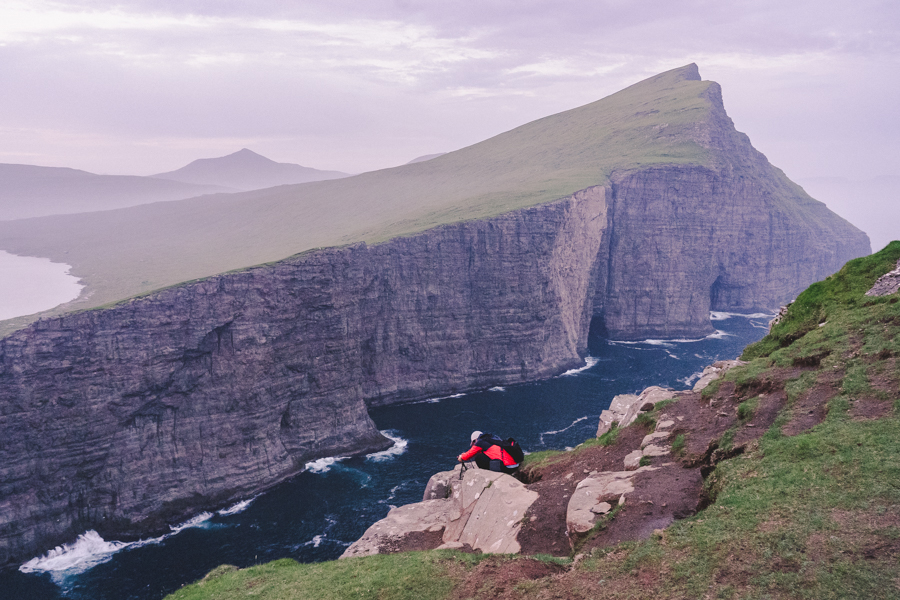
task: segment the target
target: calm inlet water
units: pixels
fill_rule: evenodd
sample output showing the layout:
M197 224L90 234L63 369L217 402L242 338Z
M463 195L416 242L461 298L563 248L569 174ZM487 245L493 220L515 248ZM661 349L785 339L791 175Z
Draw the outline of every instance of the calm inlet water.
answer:
M718 359L735 358L747 344L764 336L768 315L739 316L713 313L719 333L702 340L665 342L649 340L638 343L613 342L591 335L586 368L548 380L373 410L372 416L379 428L398 441L393 449L375 455L338 460L325 459L308 464L308 470L260 496L215 514L202 514L160 539L127 545L102 540L96 534L83 536L75 545L29 562L20 570L0 574L0 599L158 599L183 585L199 579L216 566L226 563L243 567L288 556L304 563L335 559L374 522L386 515L391 506L420 501L427 479L435 472L452 468L457 455L468 447L469 433L477 429L515 437L527 451L572 447L595 434L600 413L616 394L636 392L652 384L684 389L693 384L704 366Z
M69 274L70 266L65 264L52 262L46 258L27 257L19 256L0 251L0 321L24 315L28 315L50 309L77 298L83 287L77 278Z

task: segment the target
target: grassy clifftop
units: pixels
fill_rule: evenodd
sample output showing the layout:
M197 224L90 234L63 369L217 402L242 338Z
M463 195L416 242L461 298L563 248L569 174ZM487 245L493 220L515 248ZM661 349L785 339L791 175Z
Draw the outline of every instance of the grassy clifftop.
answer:
M336 180L278 187L248 193L211 195L183 201L158 203L120 210L0 222L0 248L21 255L49 257L73 266L72 274L82 278L90 293L68 309L92 307L180 282L277 260L308 249L364 241L371 243L421 231L441 224L480 219L564 197L589 186L605 184L612 171L658 164L710 164L713 159L697 134L716 107L706 92L713 83L701 81L695 64L655 76L593 103L529 123L469 147L427 161Z
M581 543L577 560L545 557L507 557L440 552L410 553L305 565L286 560L242 570L222 566L204 579L169 596L171 600L254 598L468 598L488 595L499 598L900 598L897 570L900 550L900 342L900 294L871 299L863 296L879 276L892 269L900 258L900 242L894 242L876 255L851 261L839 273L810 287L791 305L784 320L766 338L744 351L749 364L732 370L702 394L720 410L735 405L737 423L716 442L725 451L755 424L771 423L744 446L742 455L720 459L704 482L708 507L642 540L609 545ZM609 440L599 440L553 460L574 461ZM767 399L780 396L780 410L764 416ZM692 432L688 432L682 460L687 462ZM653 427L653 413L640 426ZM687 397L665 407L669 413ZM627 503L618 518L633 507Z

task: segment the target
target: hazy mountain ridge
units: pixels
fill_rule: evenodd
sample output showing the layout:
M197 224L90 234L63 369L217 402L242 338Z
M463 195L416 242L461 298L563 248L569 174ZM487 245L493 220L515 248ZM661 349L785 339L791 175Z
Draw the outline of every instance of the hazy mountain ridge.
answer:
M469 147L426 161L344 178L229 195L142 206L103 213L48 218L12 225L0 224L0 248L13 253L52 257L70 264L93 295L81 307L95 306L188 280L277 260L308 249L365 241L371 243L421 231L437 225L492 216L565 197L592 186L606 184L611 173L665 164L713 165L718 151L707 119L715 104L703 95L714 82L701 81L696 64L660 74L593 103L534 121Z
M276 162L245 148L232 154L218 158L198 159L177 170L153 175L152 178L170 180L193 184L225 186L240 191L256 190L283 185L335 179L349 176L349 174L337 171L320 170L295 164Z
M236 190L218 185L203 185L127 175L99 175L77 169L14 164L0 164L0 220L7 220L109 210L162 201L180 200L212 193L229 192Z

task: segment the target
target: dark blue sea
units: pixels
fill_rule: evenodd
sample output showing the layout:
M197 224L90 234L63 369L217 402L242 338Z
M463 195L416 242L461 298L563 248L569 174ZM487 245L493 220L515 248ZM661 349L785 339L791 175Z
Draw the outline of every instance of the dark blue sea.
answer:
M262 495L216 513L198 515L163 538L127 545L86 533L76 543L28 562L21 569L0 573L0 600L70 599L87 600L157 599L200 578L221 563L244 567L289 556L304 563L335 559L371 525L386 515L391 506L420 501L426 482L433 473L454 467L456 456L467 448L470 433L475 429L515 437L526 451L570 448L595 435L600 413L616 394L638 392L651 384L685 389L693 385L703 367L716 360L736 358L746 345L763 337L770 316L712 313L718 333L701 340L615 342L591 333L586 368L547 380L372 410L371 415L378 427L397 442L392 450L372 456L315 461L306 471Z

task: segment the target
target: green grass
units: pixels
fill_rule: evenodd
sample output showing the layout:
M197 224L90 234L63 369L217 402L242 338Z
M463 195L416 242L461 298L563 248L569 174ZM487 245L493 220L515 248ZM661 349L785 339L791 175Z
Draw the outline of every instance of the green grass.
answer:
M448 596L455 583L447 577L446 559L456 554L444 552L428 553L404 553L308 564L301 564L291 559L283 559L241 570L226 566L217 568L199 582L188 586L168 596L168 600L224 600L253 597L269 600L359 600L375 598L382 600L417 600L424 598L439 600Z
M713 107L705 94L711 82L685 79L690 67L665 72L593 103L531 122L476 144L427 161L339 179L236 194L205 196L184 201L149 204L120 210L0 222L0 248L16 254L48 257L72 265L72 274L81 277L93 294L82 301L82 307L98 306L177 283L281 259L311 248L337 246L355 242L378 243L400 236L406 236L445 224L484 219L562 198L589 187L607 185L610 173L664 164L713 164L711 153L694 141L696 125L707 120Z
M785 318L772 328L772 332L760 341L747 347L741 357L745 360L768 356L780 348L787 346L816 330L826 328L830 320L851 309L865 305L873 305L889 302L889 298L875 299L866 298L864 294L880 276L894 268L900 256L900 241L893 241L877 254L850 261L837 273L820 282L815 283L799 295L791 305ZM823 342L827 340L827 331L816 334L817 341ZM821 349L814 346L810 349ZM824 322L824 327L818 328Z
M808 367L786 382L787 405L770 428L745 454L720 462L705 484L713 504L693 517L675 522L658 536L591 551L591 556L560 576L514 583L516 592L526 597L635 598L654 597L703 598L891 599L900 597L896 544L900 534L900 403L895 384L879 396L894 400L895 411L877 420L856 421L848 414L857 394L878 395L873 383L880 377L900 377L894 358L900 333L900 302L860 298L867 287L852 278L871 280L894 265L880 255L858 261L816 292L828 322L785 344L764 339L758 347L772 350L725 375L738 386L747 388L766 381L769 368L791 366L796 358L818 357L816 367ZM515 559L434 551L370 557L310 565L284 560L243 570L220 566L205 579L170 595L171 600L228 600L232 598L435 598L460 597L456 584L481 561L491 561L499 571ZM782 431L796 399L829 376L838 395L829 400L825 421L800 435L785 436ZM526 456L526 465L541 466L576 456L580 449L616 441L617 428L605 435L586 442L571 452L541 452ZM617 507L576 544L574 554L629 505ZM738 405L738 416L743 422L752 418L760 398L754 397ZM721 437L720 448L728 448L736 430L732 428ZM673 453L684 444L684 434L673 440ZM660 413L654 410L642 425L651 426ZM487 576L482 589L494 591L495 582ZM774 339L783 340L784 331L772 332Z

